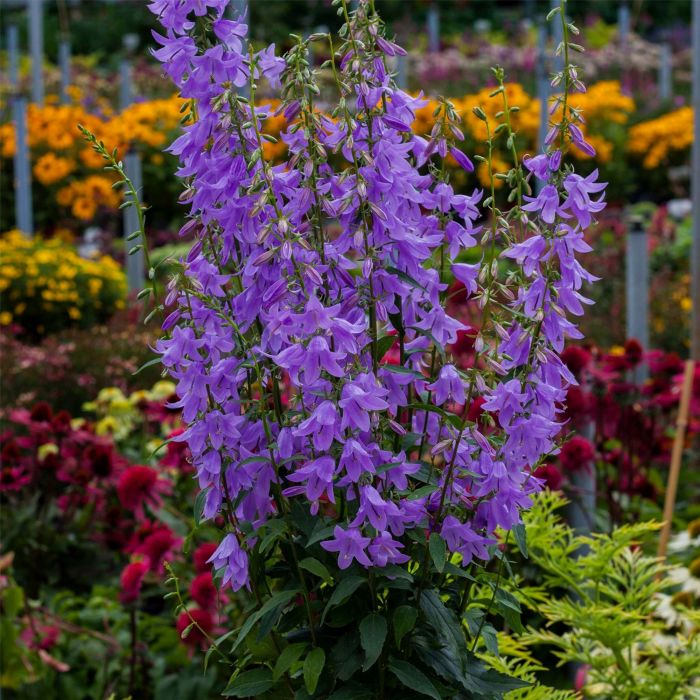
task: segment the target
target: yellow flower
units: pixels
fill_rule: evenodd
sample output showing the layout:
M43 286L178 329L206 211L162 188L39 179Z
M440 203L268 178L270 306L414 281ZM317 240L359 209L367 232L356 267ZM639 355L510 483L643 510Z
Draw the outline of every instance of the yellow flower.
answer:
M44 443L38 447L37 455L40 461L44 461L48 455L59 454L59 449L57 445L53 443Z
M40 183L44 185L50 185L62 180L66 177L74 170L75 166L74 162L66 158L56 156L54 153L50 152L38 158L33 170L35 176Z
M6 326L12 323L13 318L12 314L6 311L2 311L1 313L0 311L0 325Z
M95 203L86 197L78 197L73 203L71 210L75 217L84 221L89 221L93 219L96 211Z

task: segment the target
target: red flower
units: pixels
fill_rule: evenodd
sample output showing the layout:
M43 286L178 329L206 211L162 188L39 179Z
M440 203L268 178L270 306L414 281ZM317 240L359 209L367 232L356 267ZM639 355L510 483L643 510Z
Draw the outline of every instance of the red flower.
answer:
M27 627L21 632L20 637L29 648L38 651L40 650L47 651L55 645L60 635L60 628L52 625L45 625L41 623L35 623Z
M211 609L216 603L218 592L214 583L211 573L207 571L196 576L193 580L190 587L190 596L196 602L200 608L207 609Z
M160 461L161 465L174 469L185 474L194 472L194 468L191 462L191 454L186 442L176 441L175 438L181 435L186 431L181 427L172 431L168 436L169 441L167 445L165 454Z
M161 503L160 494L169 491L169 484L164 480L159 478L159 474L155 469L142 465L134 465L125 470L120 476L118 486L118 493L120 501L123 507L134 512L139 519L144 518L143 508L147 502L154 508L159 508Z
M31 420L37 422L51 422L53 415L51 408L48 403L41 401L34 405L35 406L31 409L30 416Z
M474 399L469 406L467 413L467 419L475 423L479 422L481 424L483 423L480 420L483 413L483 409L482 407L486 400L484 397L479 396Z
M465 330L457 330L457 341L449 347L450 351L455 355L471 355L474 351L474 345L477 333L477 329L469 327Z
M644 351L642 345L635 339L628 339L624 346L626 357L632 366L636 366L641 362L644 356Z
M120 595L120 599L123 604L129 604L135 602L139 597L142 586L143 580L149 568L149 562L146 560L136 560L128 564L123 570L120 577L121 590Z
M571 386L567 392L566 405L565 412L566 418L576 423L587 417L590 409L590 401L588 395L582 390L580 386Z
M178 618L176 624L176 628L181 638L184 631L194 622L196 623L190 630L187 636L183 640L184 643L193 647L199 646L204 647L207 645L206 638L203 632L210 634L214 626L214 621L212 616L208 611L196 608L192 608L187 612L182 612Z
M150 567L153 572L161 571L163 562L174 549L181 544L181 539L176 537L172 531L165 525L160 525L139 544L134 551L147 557L150 562Z
M563 469L568 472L591 467L590 463L594 456L594 447L589 441L580 436L575 436L562 446L559 458L560 462Z
M211 569L211 565L207 563L217 548L217 543L203 543L193 552L193 560L196 572L199 573L207 572Z
M553 491L560 489L563 481L563 476L556 466L552 464L546 464L537 468L534 472L534 476L540 479L544 482L545 487Z

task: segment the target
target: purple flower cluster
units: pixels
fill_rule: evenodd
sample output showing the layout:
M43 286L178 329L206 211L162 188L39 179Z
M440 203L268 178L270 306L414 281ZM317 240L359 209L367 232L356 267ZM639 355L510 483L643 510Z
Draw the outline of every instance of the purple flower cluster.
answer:
M581 284L590 278L573 256L586 249L582 230L603 204L592 197L604 186L562 170L559 150L535 157L526 165L544 186L522 209L519 222L531 235L502 238L519 273L496 300L496 261L485 256L481 266L458 263L458 254L478 243L481 193L456 194L439 165L451 152L466 170L473 165L455 146L462 136L448 103L427 139L410 132L416 109L424 102L394 87L385 58L403 51L383 36L383 26L366 1L349 17L339 58L332 61L340 101L329 117L316 111L313 79L296 50L279 59L271 47L255 54L247 44L245 24L224 17L227 0L157 0L149 5L164 27L156 54L196 114L170 149L179 156L190 218L184 228L198 237L185 262L184 278L173 282L169 299L177 305L163 326L169 335L157 344L164 364L175 379L187 430L180 438L188 442L205 497L204 517L225 516L230 530L212 559L235 590L249 584L247 549L256 546L255 532L271 518L286 514L296 500L333 521L333 535L320 546L338 555L338 567L404 565L414 543L437 531L464 566L475 558L488 559L493 530L515 526L539 483L531 471L555 449L566 388L575 381L558 356L566 337L580 337L566 313L581 313ZM476 339L479 361L470 370L459 370L446 350L466 327L445 311L448 281L454 275L484 308L497 301L500 309ZM295 123L283 134L289 162L275 166L264 160L260 125L268 113L254 104L256 83L264 78L273 87L283 84L281 111ZM490 421L475 423L467 419L470 406L482 399ZM393 341L399 345L399 365L381 361ZM239 95L246 85L252 100Z

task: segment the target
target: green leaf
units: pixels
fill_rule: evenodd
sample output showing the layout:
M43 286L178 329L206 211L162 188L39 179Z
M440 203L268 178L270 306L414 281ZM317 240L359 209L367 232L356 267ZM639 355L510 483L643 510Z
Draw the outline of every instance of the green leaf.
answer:
M427 293L429 292L425 287L412 278L404 272L392 266L386 267L386 271L397 276L400 279L410 285Z
M242 672L230 681L228 685L223 692L222 695L226 697L237 697L241 698L258 697L272 688L274 683L270 669L264 668Z
M439 573L443 572L447 559L447 552L445 540L437 533L433 532L430 536L429 541L429 549L431 557L436 568Z
M264 554L270 549L277 539L278 539L286 532L287 528L285 521L278 519L274 519L266 522L264 526L265 535L262 540L259 547L261 553Z
M330 573L326 567L317 558L309 557L302 560L299 564L300 568L304 569L325 581L326 581L332 578Z
M365 653L365 660L363 666L363 671L367 671L376 661L379 657L383 648L387 633L387 623L385 618L381 615L377 613L370 613L361 622L359 628L361 645Z
M487 623L482 627L480 635L483 640L488 651L494 655L499 656L497 633L494 627Z
M405 635L409 633L414 628L418 613L417 609L411 606L405 605L398 607L395 611L392 619L393 623L395 643L397 647L401 647L401 642Z
M341 580L337 587L334 590L323 612L321 620L322 626L330 609L341 604L351 596L367 579L354 575Z
M283 649L278 658L273 673L273 679L277 680L289 670L300 658L307 646L306 642L302 642L289 645Z
M161 363L161 357L156 357L146 362L140 366L137 370L132 373L132 376L138 375L142 371L147 368Z
M319 527L314 527L314 529L306 543L306 547L310 547L312 545L333 535L335 525L324 526L319 520Z
M295 589L282 591L273 594L269 600L258 610L249 616L241 628L231 650L232 653L246 638L254 626L265 614L279 606L287 603L295 597L299 593L299 589Z
M439 639L441 639L451 652L458 655L466 648L466 641L462 626L454 613L445 606L438 593L435 589L424 591L421 597L420 606L426 620L434 629Z
M304 682L307 690L312 696L315 693L319 678L323 670L325 663L325 653L322 648L316 647L307 656L304 662L303 669Z
M207 487L199 492L195 498L194 509L194 520L196 525L198 525L202 522L203 518L203 511L207 496L209 492L211 487Z
M415 490L410 492L407 497L407 500L415 500L431 494L439 490L439 487L434 485L425 485Z
M512 532L515 538L517 546L523 557L528 558L528 552L525 527L523 523L519 523L512 528Z
M375 694L365 686L358 683L351 682L331 694L328 698L328 700L370 700L375 697Z
M501 588L498 588L495 595L496 608L506 622L517 634L521 634L523 630L521 619L521 608L518 600L509 592Z
M442 700L441 696L433 684L424 673L406 661L395 659L391 659L387 667L398 679L404 686L411 689L416 692L434 699L435 700Z
M393 335L388 335L381 338L377 340L377 351L378 359L382 360L381 359L390 349L398 339L398 337Z

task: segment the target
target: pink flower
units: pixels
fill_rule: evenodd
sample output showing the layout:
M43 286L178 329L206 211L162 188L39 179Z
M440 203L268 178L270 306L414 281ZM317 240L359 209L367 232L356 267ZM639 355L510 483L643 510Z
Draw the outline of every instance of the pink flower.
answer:
M121 504L125 509L133 511L139 519L143 519L144 515L143 507L147 503L156 509L161 506L161 494L170 492L170 484L163 479L159 478L159 474L155 469L142 465L134 465L125 470L120 476L117 489Z
M120 579L121 590L120 595L120 599L123 604L129 604L135 602L139 597L144 578L149 568L149 564L148 560L139 559L131 562L124 568L121 574Z

